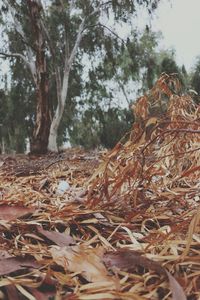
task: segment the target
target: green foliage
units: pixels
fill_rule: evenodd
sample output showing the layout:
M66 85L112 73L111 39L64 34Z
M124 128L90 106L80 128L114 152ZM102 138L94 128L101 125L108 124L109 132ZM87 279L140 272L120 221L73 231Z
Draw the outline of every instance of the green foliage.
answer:
M194 97L196 103L200 104L200 58L198 58L198 59L195 66L193 73L191 77L191 88L198 94L193 93L193 97Z
M33 88L30 84L30 77L29 73L25 67L17 60L12 60L11 69L11 77L12 79L10 88L6 88L8 79L5 80L5 89L1 91L0 98L1 115L0 122L2 124L1 129L1 137L4 142L6 152L15 151L19 153L23 153L26 149L26 141L32 134L34 114L33 115L34 107L34 92Z
M104 112L102 117L102 121L100 135L100 141L103 146L107 148L111 148L114 147L119 140L124 137L125 133L127 133L131 128L133 121L133 119L132 112L126 109L112 108L111 108L107 110L109 111Z
M184 89L186 89L188 87L187 78L187 73L183 64L182 68L178 67L178 66L173 57L174 56L167 56L165 57L164 57L161 63L160 68L160 73L165 73L169 74L176 73L179 80L183 88Z
M1 153L3 151L9 152L11 151L24 152L26 148L25 140L26 136L26 134L24 131L25 127L20 125L19 119L21 114L20 113L18 103L13 104L12 100L13 100L12 96L14 96L9 92L5 93L2 89L0 92L0 146ZM13 94L13 89L12 92Z
M97 144L101 144L107 147L112 147L130 126L127 110L120 108L120 104L116 102L116 86L128 103L134 100L133 92L135 87L129 93L127 87L129 83L135 85L142 80L145 88L151 86L157 69L155 48L160 38L147 28L142 35L133 30L131 36L124 42L108 28L101 23L103 14L106 21L113 16L114 23L122 25L126 23L132 28L132 17L137 14L138 7L142 6L151 13L157 6L158 0L124 0L120 1L116 0L108 1L107 5L101 4L101 12L94 13L100 1L81 0L71 1L52 0L45 4L45 9L42 14L43 20L48 31L51 42L51 47L46 36L46 48L47 68L49 83L49 100L51 104L51 112L55 111L57 104L57 96L55 80L55 64L63 74L65 64L65 54L72 52L77 35L79 25L83 16L87 16L84 35L70 73L69 86L65 110L59 129L58 143L61 144L66 138L66 129L73 144L79 144L89 147L93 147ZM10 61L11 75L11 89L9 93L9 115L11 120L9 129L13 147L19 151L23 151L25 144L25 139L31 137L35 118L35 106L34 101L35 93L32 79L25 66L20 59L11 57ZM20 23L26 36L27 42L31 47L34 55L35 52L31 26L28 17L26 2L9 0L18 12L15 16ZM6 26L8 41L5 51L26 55L25 44L12 26ZM5 27L8 10L5 0L3 4L2 17ZM72 4L75 9L70 11ZM115 89L111 86L115 83Z
M81 119L76 119L72 128L70 132L70 141L72 145L80 145L86 148L94 148L100 146L108 148L114 147L117 142L130 130L133 122L133 116L130 110L124 109L114 108L110 108L106 111L104 111L99 106L97 110L89 109L85 111Z

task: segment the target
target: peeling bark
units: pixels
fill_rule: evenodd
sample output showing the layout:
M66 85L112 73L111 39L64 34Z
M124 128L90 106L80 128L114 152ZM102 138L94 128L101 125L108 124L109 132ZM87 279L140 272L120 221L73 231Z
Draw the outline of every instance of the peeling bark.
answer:
M42 32L40 24L40 12L42 8L41 2L36 0L29 0L27 1L29 8L30 19L31 23L35 42L34 45L36 53L36 64L35 62L36 70L36 82L35 80L36 88L36 116L35 125L30 145L30 149L31 153L41 154L47 152L48 141L50 126L50 113L48 95L49 91L49 87L48 76L46 67L45 46L45 39Z

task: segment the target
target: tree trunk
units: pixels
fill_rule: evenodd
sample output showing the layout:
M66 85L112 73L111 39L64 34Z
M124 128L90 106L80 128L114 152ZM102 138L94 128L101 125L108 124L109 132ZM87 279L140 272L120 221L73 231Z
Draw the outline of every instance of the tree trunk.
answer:
M58 105L57 110L51 124L49 136L48 145L48 150L52 152L56 152L58 151L57 140L57 136L58 128L60 123L61 117L63 113L62 113L60 108ZM62 110L63 112L64 108L64 106Z
M48 76L46 67L45 46L45 38L42 31L41 27L40 18L41 18L40 13L42 9L42 5L40 0L28 0L30 19L32 27L34 40L34 47L36 54L36 82L35 80L36 88L36 113L35 124L32 137L30 143L30 152L36 154L43 154L47 152L49 132L50 128L50 112L48 95L49 91L49 87Z
M48 146L48 150L51 151L57 152L58 151L57 140L58 130L60 122L61 121L64 110L66 100L68 91L69 77L69 76L73 61L80 43L83 36L83 34L85 23L86 18L83 18L79 26L79 28L74 46L69 57L68 58L68 53L66 53L65 58L65 63L64 72L63 76L62 89L61 88L60 75L59 77L58 71L56 76L57 78L56 83L57 81L57 88L58 102L56 111L51 124L49 138Z
M69 72L70 71L66 72L64 76L63 81L62 91L58 91L58 99L58 103L56 111L51 124L49 136L48 146L48 150L51 151L56 152L58 151L57 140L58 131L59 125L63 115L65 103L67 96L68 90L69 76Z
M47 152L48 143L48 139L50 127L50 115L48 97L48 82L46 76L47 76L45 72L41 72L40 75L40 82L39 86L36 87L36 101L37 105L36 110L36 118L33 132L30 144L30 152L36 154L43 154Z

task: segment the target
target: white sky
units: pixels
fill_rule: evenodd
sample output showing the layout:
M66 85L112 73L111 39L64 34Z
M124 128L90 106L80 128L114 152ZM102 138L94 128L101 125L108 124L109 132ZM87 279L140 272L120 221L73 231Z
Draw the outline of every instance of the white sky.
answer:
M172 0L168 2L165 0L160 0L165 2L160 4L151 23L153 31L161 30L164 38L161 43L164 48L174 48L176 52L176 60L179 65L184 64L188 71L194 66L197 56L200 56L200 0Z

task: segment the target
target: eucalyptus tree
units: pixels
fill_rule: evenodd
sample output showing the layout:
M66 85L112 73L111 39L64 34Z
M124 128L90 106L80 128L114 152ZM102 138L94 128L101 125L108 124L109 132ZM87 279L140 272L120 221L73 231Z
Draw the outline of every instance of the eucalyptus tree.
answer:
M190 78L191 76L191 85L192 91L191 91L195 100L197 104L200 104L200 57L198 57L194 68L192 72L191 73Z
M58 130L64 111L67 99L69 94L70 74L78 66L80 72L84 71L81 67L81 61L87 53L87 59L91 57L96 57L100 53L112 56L111 49L116 52L122 44L122 42L110 26L104 24L113 18L113 24L118 24L123 25L128 23L130 27L134 16L137 12L139 6L143 6L151 13L156 7L159 0L114 0L110 1L84 0L70 0L72 1L54 0L45 1L37 0L29 0L25 1L19 0L2 0L1 11L4 28L7 33L15 32L17 41L17 47L11 47L9 50L6 46L1 48L1 56L9 58L13 57L21 62L29 71L31 75L32 85L35 91L36 105L36 111L34 121L34 128L31 141L31 152L40 153L44 153L48 150L53 151L58 151L57 142ZM77 81L75 76L70 82ZM51 87L56 88L53 94ZM77 76L80 82L80 73ZM80 91L76 94L80 95Z
M159 54L156 49L161 35L146 29L140 33L133 29L131 33L119 46L117 36L112 43L108 41L105 46L107 49L103 57L94 68L88 71L88 78L84 83L84 88L85 94L80 102L80 109L76 114L73 121L73 126L69 126L69 134L71 145L77 145L79 144L85 147L93 147L102 145L108 148L112 148L126 132L129 131L134 120L134 117L130 108L133 101L137 98L141 84L144 90L148 89L158 73L158 66L157 57ZM152 76L152 82L147 82L146 75L149 72ZM150 69L150 63L153 59L155 68ZM119 102L120 98L124 101ZM116 50L117 44L119 49Z

